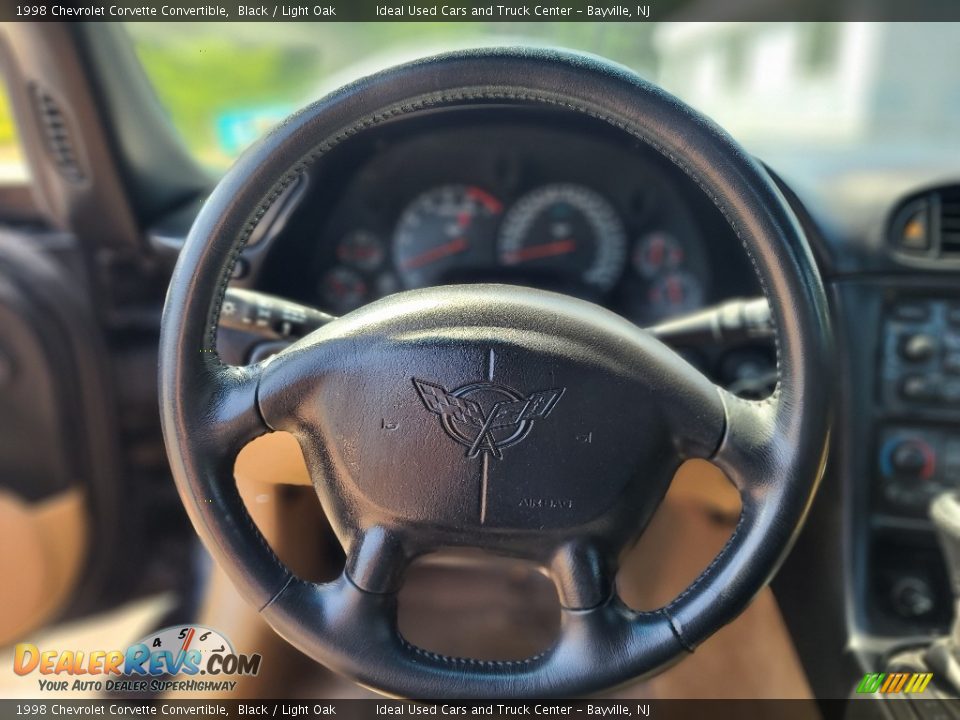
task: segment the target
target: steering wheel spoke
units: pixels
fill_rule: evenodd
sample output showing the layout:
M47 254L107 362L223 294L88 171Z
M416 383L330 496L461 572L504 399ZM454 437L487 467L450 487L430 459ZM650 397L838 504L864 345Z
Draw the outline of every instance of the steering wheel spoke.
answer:
M402 653L403 644L397 630L397 595L393 593L371 593L358 588L344 572L336 580L320 584L308 582L291 576L287 581L261 610L263 616L277 632L292 644L331 668L338 668L358 678L370 664L382 664ZM356 627L364 628L363 634L354 632Z
M345 572L353 584L364 591L374 593L394 593L399 591L410 558L399 534L382 526L374 526L359 532L352 541L348 550Z
M723 401L723 390L671 349L663 348L669 359L659 366L648 366L642 371L664 384L657 387L657 392L662 398L661 418L670 428L673 444L680 459L709 458L715 454L723 438L726 427L726 411Z
M776 397L759 401L742 399L720 388L724 409L725 428L722 439L711 459L726 475L740 492L743 500L759 501L763 499L765 491L776 484L784 469L781 464L784 458L783 445L791 441L778 433L783 429L777 423L777 408Z
M177 414L166 412L163 417L165 431L175 434L203 455L210 470L226 477L232 474L233 464L237 454L246 444L269 430L258 409L257 392L261 376L261 368L257 366L238 367L221 364L213 359L207 359L189 378L184 378L185 399Z
M550 573L556 587L561 606L567 610L582 610L600 606L609 599L613 590L614 559L609 552L604 552L599 543L581 539L564 544L553 556L550 563Z
M207 428L210 435L208 441L221 450L228 461L232 462L237 452L252 440L268 431L258 408L257 393L262 371L260 366L235 367L223 365L211 371L212 377L206 382L206 391L200 391L202 399L206 405L208 416Z

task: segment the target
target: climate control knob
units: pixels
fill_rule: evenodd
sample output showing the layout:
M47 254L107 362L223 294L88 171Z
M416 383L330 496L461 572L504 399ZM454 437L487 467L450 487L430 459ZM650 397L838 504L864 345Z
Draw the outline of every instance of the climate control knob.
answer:
M922 438L912 437L894 437L887 440L881 450L881 469L885 477L889 479L895 479L907 481L919 481L928 480L933 477L936 469L936 453L933 447Z
M927 463L927 455L922 448L915 443L911 442L905 442L896 446L893 452L891 460L895 472L901 476L921 476Z

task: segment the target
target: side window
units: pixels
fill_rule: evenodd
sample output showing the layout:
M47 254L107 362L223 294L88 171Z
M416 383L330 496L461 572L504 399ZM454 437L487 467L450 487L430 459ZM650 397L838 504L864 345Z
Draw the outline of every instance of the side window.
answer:
M18 185L26 183L29 179L29 170L22 149L7 91L6 83L0 77L0 185Z

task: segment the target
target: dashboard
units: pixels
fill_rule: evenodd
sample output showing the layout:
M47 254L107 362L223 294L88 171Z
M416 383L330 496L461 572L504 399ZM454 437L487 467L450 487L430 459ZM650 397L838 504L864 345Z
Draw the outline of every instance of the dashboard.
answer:
M718 212L684 174L637 141L591 121L535 111L490 112L483 108L430 115L428 126L413 119L385 127L329 153L309 171L297 207L262 268L258 288L291 297L338 315L399 290L446 284L488 282L525 285L564 293L596 302L643 326L728 298L758 295L759 289L739 243Z

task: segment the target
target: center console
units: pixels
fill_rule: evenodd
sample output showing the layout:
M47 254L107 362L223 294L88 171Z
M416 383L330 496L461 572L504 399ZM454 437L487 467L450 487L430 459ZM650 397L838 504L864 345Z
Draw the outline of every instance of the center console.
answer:
M836 388L835 423L827 471L804 530L783 571L774 582L774 589L818 697L846 697L851 691L851 678L884 670L893 656L929 645L949 630L955 611L948 573L929 512L932 501L960 484L960 185L949 188L928 188L905 198L893 187L868 212L856 218L826 214L819 221L824 235L816 249L830 296L838 360L834 376L824 379ZM820 200L829 197L817 190L810 197ZM812 613L811 607L830 609L824 613Z
M960 301L941 297L900 298L887 308L883 323L883 347L880 362L880 395L882 406L893 415L905 418L903 423L894 422L879 429L876 456L876 465L880 481L881 509L897 515L926 517L930 499L947 489L960 487L960 426L946 427L909 421L909 417L933 410L960 410Z
M952 596L928 515L931 501L948 489L960 488L960 337L960 298L947 291L923 290L914 287L888 288L880 301L879 345L874 364L877 379L875 421L872 426L867 535L867 618L874 632L894 636L943 633L951 619Z

